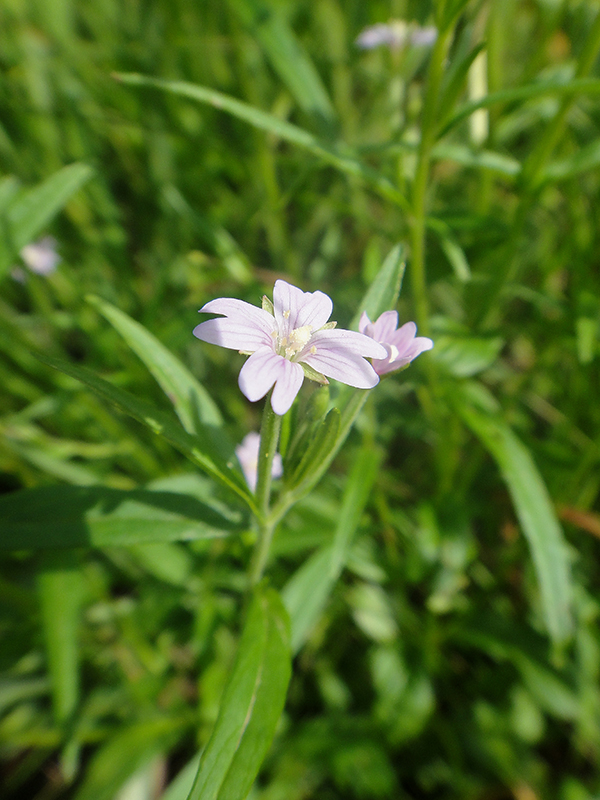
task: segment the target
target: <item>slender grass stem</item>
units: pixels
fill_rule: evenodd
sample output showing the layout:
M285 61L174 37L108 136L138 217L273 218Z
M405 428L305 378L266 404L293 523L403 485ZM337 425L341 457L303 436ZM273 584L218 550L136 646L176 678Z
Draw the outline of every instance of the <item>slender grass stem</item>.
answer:
M427 295L425 260L426 209L432 149L435 143L437 110L445 59L452 31L451 29L440 34L432 51L422 117L420 142L417 157L417 164L412 194L411 247L411 283L417 324L421 333L427 337L429 330L429 307Z

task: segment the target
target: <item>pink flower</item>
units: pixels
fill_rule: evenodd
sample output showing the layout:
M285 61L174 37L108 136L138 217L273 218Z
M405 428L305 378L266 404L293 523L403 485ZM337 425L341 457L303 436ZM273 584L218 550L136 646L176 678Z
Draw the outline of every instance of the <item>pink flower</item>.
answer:
M426 337L415 337L417 329L415 322L407 322L398 330L398 315L396 311L385 311L375 322L371 322L366 312L362 313L359 325L360 332L374 339L385 347L387 354L386 358L373 360L373 369L380 375L405 367L421 353L433 348L433 341Z
M311 379L326 383L325 375L357 388L370 389L378 383L378 376L366 357L384 359L387 354L385 348L360 333L334 329L335 323L327 323L333 307L331 299L322 292L304 292L283 280L275 281L272 303L264 297L262 309L237 299L223 298L210 301L199 311L220 314L224 316L198 324L192 333L199 339L250 355L240 371L239 386L244 395L253 402L263 398L273 386L271 404L275 414L282 415L289 410L303 382L305 374Z
M413 23L408 24L404 21L399 19L393 19L386 23L380 23L365 27L354 42L359 48L368 50L384 45L392 49L398 49L409 44L415 46L430 46L435 42L438 33L436 28L431 26L421 28Z
M240 444L235 448L235 452L249 487L254 492L256 488L258 467L258 460L260 444L260 434L255 432L250 432L244 438ZM283 474L282 459L280 453L275 453L272 464L271 474L273 478L279 478Z
M22 248L20 252L21 257L25 263L29 270L40 275L46 276L52 273L56 270L57 265L60 261L60 257L56 251L57 242L52 236L46 236L35 242L29 244Z

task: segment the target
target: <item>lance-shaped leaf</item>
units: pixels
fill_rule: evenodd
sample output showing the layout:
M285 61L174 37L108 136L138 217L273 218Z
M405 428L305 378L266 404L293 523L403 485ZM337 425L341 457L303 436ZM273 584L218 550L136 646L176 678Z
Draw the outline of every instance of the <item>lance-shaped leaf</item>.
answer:
M19 251L32 240L67 202L70 198L94 173L88 165L76 163L63 168L39 185L16 197L8 204L4 216L0 221L0 278L10 268L13 258L18 255Z
M359 322L362 312L365 311L372 320L377 319L383 312L394 308L397 302L401 288L406 265L404 257L404 247L400 244L396 244L389 253L362 300L350 326L353 330L358 330Z
M94 296L90 296L86 299L108 320L123 337L129 346L145 364L172 403L181 422L188 433L197 433L197 423L218 426L222 425L222 418L218 408L204 388L178 359L154 336L143 326L109 303Z
M209 426L203 426L196 435L188 434L171 415L117 387L88 370L65 361L37 353L38 360L82 382L121 411L146 425L158 435L168 441L212 477L232 490L246 501L250 507L254 509L254 503L233 453L229 461L224 458L222 437L216 437L215 429Z
M120 490L105 487L45 486L13 492L0 497L0 550L19 550L34 548L95 547L122 546L146 543L221 537L240 529L244 521L243 516L234 512L227 514L218 506L185 493L144 489Z
M279 9L275 10L260 0L229 0L229 5L235 9L244 23L260 43L270 62L301 108L333 131L335 121L335 113L319 74L308 54L299 41Z
M222 110L256 127L304 149L346 174L360 179L379 194L408 211L410 207L408 201L387 178L355 157L339 147L333 147L325 143L309 132L299 127L232 97L207 87L180 81L171 81L153 78L133 73L128 74L118 73L114 77L121 82L132 85L152 87L210 105L217 109Z
M48 666L51 682L54 718L56 722L67 730L73 719L79 700L79 656L78 633L83 585L83 581L78 562L72 552L62 553L46 553L37 580L38 591ZM72 740L62 752L62 770L69 777L73 777L77 765L79 746Z
M201 758L198 774L188 800L244 800L250 790L273 738L284 704L291 671L288 617L278 594L273 590L260 585L255 591L244 628L236 661L224 694L215 728Z
M337 524L333 543L316 551L300 568L289 581L283 591L283 600L290 616L292 652L297 652L304 643L318 619L324 608L336 582L345 566L353 539L376 477L381 458L381 453L365 445L359 452L347 481Z
M453 393L456 411L496 461L511 495L520 524L529 545L540 590L542 609L547 630L556 643L565 643L572 631L571 609L572 588L568 553L562 530L543 481L529 451L511 429L491 407L494 398L489 398L481 386L471 385Z

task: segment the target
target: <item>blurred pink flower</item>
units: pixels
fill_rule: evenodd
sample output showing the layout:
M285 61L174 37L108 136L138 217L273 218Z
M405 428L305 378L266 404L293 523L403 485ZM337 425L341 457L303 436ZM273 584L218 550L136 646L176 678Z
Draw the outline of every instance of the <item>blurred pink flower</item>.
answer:
M37 274L45 276L54 272L58 263L60 262L60 257L56 251L57 242L52 236L46 236L35 242L29 244L22 248L20 252L21 257L29 270Z
M356 45L362 49L373 49L382 45L387 46L391 49L398 49L409 44L415 46L431 46L437 38L437 29L432 26L420 27L413 23L408 24L404 21L399 19L393 19L386 23L380 23L365 27L355 41Z
M192 331L198 339L250 355L240 371L238 383L243 394L252 402L259 400L273 387L271 402L273 411L280 416L288 411L299 391L305 376L327 384L326 376L357 388L370 389L379 382L378 376L366 357L385 359L387 352L384 347L357 332L334 329L336 323L327 323L333 307L331 299L322 292L304 292L283 280L275 281L272 303L264 297L262 309L238 299L222 298L210 301L199 311L224 315L201 323Z
M260 434L255 432L250 432L244 438L240 444L235 449L236 455L241 466L249 488L254 492L256 488L258 465L258 459L260 444ZM271 472L272 478L279 478L283 475L282 459L280 453L275 453Z
M387 311L382 313L375 322L371 322L366 312L362 313L359 325L360 332L374 339L385 347L387 354L386 358L372 360L374 370L380 375L405 367L421 353L433 348L433 341L426 337L416 337L417 328L415 322L407 322L398 330L398 313L394 311Z

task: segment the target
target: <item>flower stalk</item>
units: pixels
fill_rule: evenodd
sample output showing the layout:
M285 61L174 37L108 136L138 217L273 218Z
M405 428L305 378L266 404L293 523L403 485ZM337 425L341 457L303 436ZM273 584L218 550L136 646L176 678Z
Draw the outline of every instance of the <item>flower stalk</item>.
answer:
M282 417L274 412L272 408L270 392L266 400L263 413L260 436L260 445L258 459L256 493L258 535L250 567L250 583L253 587L261 580L267 561L276 522L270 518L270 502L273 462L277 449Z

